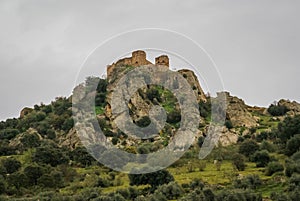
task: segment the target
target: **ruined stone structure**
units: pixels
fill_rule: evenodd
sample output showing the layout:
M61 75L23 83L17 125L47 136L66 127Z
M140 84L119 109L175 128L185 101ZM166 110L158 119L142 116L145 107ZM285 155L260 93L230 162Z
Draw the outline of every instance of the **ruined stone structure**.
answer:
M155 59L155 64L158 65L163 65L169 67L169 59L167 55L162 55L156 58Z
M151 62L146 59L146 54L145 52L141 50L137 50L137 51L132 52L132 57L124 58L119 60L115 63L111 64L112 65L107 66L107 77L109 81L112 76L112 75L114 72L118 72L118 68L121 68L127 65L127 66L131 66L136 67L145 65L152 64ZM169 59L167 55L162 55L156 58L155 59L155 64L158 65L164 65L168 67L169 67Z

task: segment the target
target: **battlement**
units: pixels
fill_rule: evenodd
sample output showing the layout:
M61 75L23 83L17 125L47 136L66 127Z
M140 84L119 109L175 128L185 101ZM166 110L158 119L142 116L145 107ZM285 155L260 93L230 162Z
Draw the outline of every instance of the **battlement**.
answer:
M169 67L169 59L167 55L162 55L156 58L155 59L155 64L158 65L163 65Z
M136 67L145 65L152 64L151 62L146 59L146 52L145 52L141 50L137 50L137 51L132 52L132 57L124 58L121 59L117 61L117 62L107 66L107 77L109 81L112 75L118 67L124 66L128 65ZM163 65L169 67L169 59L167 55L162 55L156 58L155 59L155 65Z

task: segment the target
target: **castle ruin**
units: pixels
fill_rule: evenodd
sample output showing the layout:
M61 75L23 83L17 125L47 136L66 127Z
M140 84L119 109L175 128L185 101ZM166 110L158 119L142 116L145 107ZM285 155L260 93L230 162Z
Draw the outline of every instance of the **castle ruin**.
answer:
M146 54L145 52L141 50L137 50L137 51L132 52L132 57L124 58L119 60L115 63L111 64L112 65L107 66L107 77L109 81L113 74L113 73L117 71L117 67L118 68L122 66L127 66L125 65L136 67L145 65L152 64L151 62L146 59ZM167 55L162 55L156 58L155 59L155 65L163 65L169 67L169 59Z

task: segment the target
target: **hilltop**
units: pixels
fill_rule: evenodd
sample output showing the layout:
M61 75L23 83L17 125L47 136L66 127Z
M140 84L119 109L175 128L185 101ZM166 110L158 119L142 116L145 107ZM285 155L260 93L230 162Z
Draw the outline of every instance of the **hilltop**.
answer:
M58 97L48 105L42 104L36 105L32 108L25 107L20 113L19 117L0 122L0 200L154 200L282 200L295 200L299 198L300 182L299 148L300 144L300 103L283 99L272 103L268 108L248 106L245 101L226 92L219 92L226 97L225 123L216 127L220 138L215 144L215 148L209 156L203 160L198 160L198 154L208 133L209 127L212 120L212 104L217 99L205 94L197 77L193 71L186 69L177 71L189 84L196 99L201 117L194 142L182 158L164 170L148 174L134 176L114 171L97 162L87 151L83 145L74 126L74 121L72 117L72 97ZM146 52L139 50L133 52L131 57L120 59L107 67L107 77L103 79L96 77L88 77L82 85L77 86L86 93L81 99L95 95L95 111L97 122L100 126L108 142L117 148L133 154L146 154L155 152L167 146L179 128L182 117L179 101L171 91L163 87L154 85L147 85L139 89L131 97L127 105L132 122L141 128L150 125L149 110L154 106L161 106L166 112L166 124L155 138L145 139L136 139L121 131L113 121L120 115L112 113L112 94L121 78L129 72L142 66L161 66L167 70L171 66L167 55L158 56L153 63L147 60ZM96 91L90 91L91 83L97 83ZM119 160L116 156L111 155L111 160Z

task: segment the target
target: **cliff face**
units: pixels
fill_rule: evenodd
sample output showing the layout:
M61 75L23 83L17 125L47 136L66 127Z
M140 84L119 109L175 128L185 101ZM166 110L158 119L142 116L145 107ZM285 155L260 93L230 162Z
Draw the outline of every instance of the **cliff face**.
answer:
M179 112L180 115L180 109L178 101L175 97L170 91L166 90L159 86L151 85L140 89L131 97L129 102L127 106L130 112L133 122L137 123L141 121L144 121L145 117L149 117L149 111L153 106L158 105L162 106L166 110L168 115L167 119L174 119ZM118 132L118 128L113 122L118 116L113 115L111 110L112 98L112 93L116 87L119 80L131 70L140 66L147 65L154 65L164 66L169 69L169 60L168 56L164 55L158 56L155 60L155 64L153 64L146 59L146 53L142 51L136 51L132 53L132 57L128 58L121 59L115 63L108 66L107 71L107 82L108 80L106 99L107 104L105 110L105 117L111 125L113 132ZM185 78L190 85L195 94L198 102L202 101L206 102L207 100L205 95L194 72L190 70L179 70L178 72ZM176 129L175 123L171 124L167 123L167 127L161 132L161 136L155 139L155 141L166 140L166 134L170 138L172 134ZM138 143L140 142L133 139L126 139L126 145L131 144Z
M145 65L153 64L146 59L146 52L139 50L132 53L132 57L120 59L120 60L107 67L107 76L108 84L107 88L108 94L107 92L107 97L106 116L111 119L111 96L112 92L116 86L121 77L122 77L127 73L134 68ZM148 100L146 95L147 89L142 89L139 93L135 93L135 95L131 97L131 101L129 104L129 108L134 110L137 112L136 117L140 117L146 115L153 104ZM177 71L188 81L196 95L198 101L202 100L202 101L206 102L206 97L202 89L196 76L193 71L185 69ZM155 58L155 65L162 65L167 67L165 68L169 68L169 59L167 55L162 55Z
M243 127L250 128L255 127L259 125L257 121L259 120L249 112L249 106L245 104L245 103L243 100L236 97L232 96L227 92L226 94L227 104L226 114L228 119L231 121L233 127Z
M200 83L197 77L194 73L193 71L187 69L183 69L178 71L186 79L193 89L193 90L198 101L202 101L206 102L207 100L207 99L200 85Z

